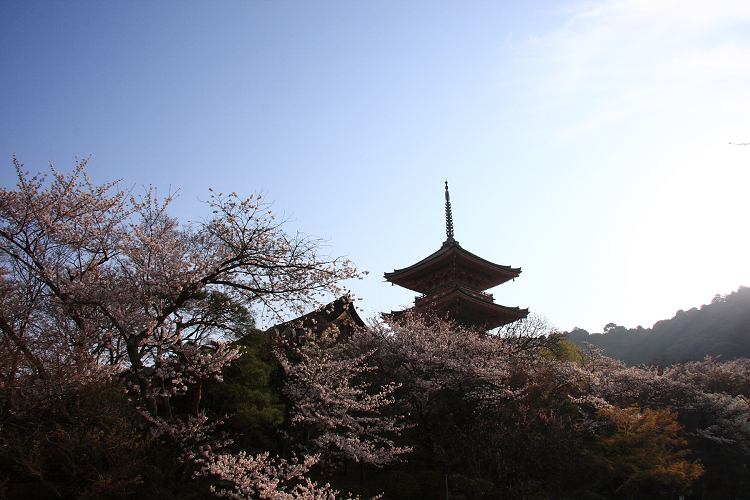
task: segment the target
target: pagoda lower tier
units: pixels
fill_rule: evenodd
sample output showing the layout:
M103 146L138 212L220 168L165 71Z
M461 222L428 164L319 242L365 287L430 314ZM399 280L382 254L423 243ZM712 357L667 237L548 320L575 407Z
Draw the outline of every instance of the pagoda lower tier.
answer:
M406 313L416 313L420 314L433 313L454 321L462 325L490 330L525 318L530 310L517 307L508 307L494 303L492 295L477 290L459 283L447 283L427 293L416 298L414 307L400 311L393 311L386 316L397 318Z

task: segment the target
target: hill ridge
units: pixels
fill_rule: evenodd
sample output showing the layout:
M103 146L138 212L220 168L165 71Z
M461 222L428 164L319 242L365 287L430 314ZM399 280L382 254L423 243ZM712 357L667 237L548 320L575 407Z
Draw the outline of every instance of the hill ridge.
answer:
M717 294L711 302L687 311L678 310L673 318L658 321L650 328L637 327L629 329L612 323L607 324L602 333L590 333L584 329L576 328L563 334L576 345L584 346L588 343L602 349L605 355L622 361L629 365L654 364L666 364L703 359L707 356L718 357L727 360L739 358L750 358L750 287L740 286L737 291L724 295Z

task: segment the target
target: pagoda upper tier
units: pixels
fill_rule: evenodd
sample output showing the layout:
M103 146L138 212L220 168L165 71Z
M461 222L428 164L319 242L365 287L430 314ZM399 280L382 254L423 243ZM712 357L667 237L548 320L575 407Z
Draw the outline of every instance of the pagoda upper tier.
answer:
M462 324L490 329L510 323L526 317L529 310L495 304L492 295L483 291L518 277L522 269L496 264L480 257L462 248L454 238L453 224L448 187L446 181L446 232L447 238L439 250L413 265L383 275L387 281L422 294L416 298L414 307L404 311L394 311L389 315L394 318L408 311L426 312L431 311L442 313Z
M440 249L424 259L408 267L384 274L385 279L395 284L414 291L425 294L434 288L448 282L457 282L481 291L488 289L518 277L521 272L521 268L499 265L486 260L462 248L457 241L451 238L444 242Z

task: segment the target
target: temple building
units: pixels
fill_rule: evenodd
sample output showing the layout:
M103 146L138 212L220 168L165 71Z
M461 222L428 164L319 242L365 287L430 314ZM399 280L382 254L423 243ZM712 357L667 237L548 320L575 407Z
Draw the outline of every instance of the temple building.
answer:
M529 310L495 304L492 294L484 292L488 289L514 279L520 275L521 269L496 264L475 255L462 248L454 238L453 222L447 180L445 190L446 239L439 250L411 266L384 274L385 279L390 282L422 294L415 299L413 307L403 311L393 311L386 316L396 317L407 312L414 311L421 313L433 311L441 316L450 318L463 325L478 327L488 330L505 325L526 317Z
M270 327L266 333L276 340L282 340L294 346L304 344L307 339L319 335L328 329L335 326L343 337L348 337L356 328L364 328L365 324L358 314L352 298L347 294L330 303L322 306L309 313L292 320Z

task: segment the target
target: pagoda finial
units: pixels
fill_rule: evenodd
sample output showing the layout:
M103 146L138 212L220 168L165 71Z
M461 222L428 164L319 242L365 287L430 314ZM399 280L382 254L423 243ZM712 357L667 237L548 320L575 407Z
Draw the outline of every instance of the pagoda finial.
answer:
M449 241L453 240L454 234L452 215L451 207L448 188L448 183L446 179L445 184L445 198L446 202L445 205L446 227L446 234Z

